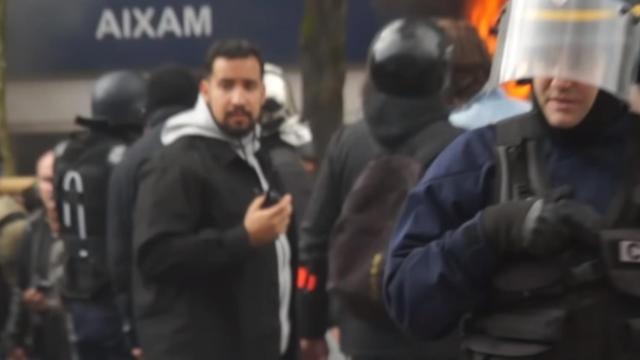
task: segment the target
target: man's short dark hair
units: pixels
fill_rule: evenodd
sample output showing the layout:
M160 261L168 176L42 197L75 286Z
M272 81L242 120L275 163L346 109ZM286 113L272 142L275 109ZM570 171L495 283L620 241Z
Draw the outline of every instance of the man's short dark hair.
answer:
M227 40L221 40L213 43L209 49L205 60L204 69L207 76L211 74L213 64L217 58L240 59L251 57L253 57L257 59L260 65L260 72L262 77L264 74L264 62L261 54L257 47L247 40L241 39L229 39Z

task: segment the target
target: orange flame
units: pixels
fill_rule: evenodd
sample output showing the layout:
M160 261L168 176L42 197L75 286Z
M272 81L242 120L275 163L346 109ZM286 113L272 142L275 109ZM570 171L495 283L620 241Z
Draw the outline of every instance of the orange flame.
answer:
M507 0L467 0L465 4L464 14L466 19L475 27L480 37L484 41L488 51L492 55L495 53L497 45L497 37L492 31L493 27L497 25L497 22L503 7ZM508 83L502 86L510 96L521 99L528 99L531 92L530 85L519 85L515 83Z
M497 21L503 6L506 0L468 0L465 5L465 17L476 29L479 35L484 41L490 54L493 55L496 49L496 37L491 31Z

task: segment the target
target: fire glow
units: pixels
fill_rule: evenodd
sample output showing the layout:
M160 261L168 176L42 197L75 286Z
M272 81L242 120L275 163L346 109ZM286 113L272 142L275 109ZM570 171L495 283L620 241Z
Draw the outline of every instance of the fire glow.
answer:
M465 18L473 25L484 42L492 57L496 50L497 44L497 37L493 30L497 23L499 17L503 7L507 0L466 0L464 10ZM519 85L515 83L508 83L503 86L509 95L521 99L528 99L530 94L531 90L529 85Z

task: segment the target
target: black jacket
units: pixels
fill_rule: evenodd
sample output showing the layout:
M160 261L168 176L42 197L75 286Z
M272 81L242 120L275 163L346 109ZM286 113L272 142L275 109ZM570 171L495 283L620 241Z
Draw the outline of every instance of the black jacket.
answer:
M302 219L307 208L310 199L312 188L312 176L304 169L300 155L293 146L283 141L278 134L273 134L262 139L261 144L268 152L274 168L280 176L284 187L293 197L294 209L294 215L296 219Z
M136 208L135 251L137 269L134 273L135 311L140 342L145 352L145 357L156 360L168 359L280 359L279 340L280 334L278 313L279 303L276 250L274 244L259 248L251 247L243 222L246 209L254 197L261 192L260 181L255 171L225 141L201 136L191 136L181 138L162 149L145 167ZM279 184L262 149L256 155L271 185ZM297 342L293 335L289 342L289 356ZM295 253L291 261L295 264Z
M109 183L107 223L107 265L119 308L127 319L131 319L131 280L133 237L133 217L135 202L137 196L142 166L162 147L160 137L162 129L162 125L168 118L185 109L178 106L159 109L149 116L148 122L153 125L144 135L128 148L122 161L113 168ZM130 341L135 345L135 335L132 331Z
M317 275L321 283L326 282L330 235L334 225L340 214L342 205L354 183L368 162L372 160L381 149L372 136L366 123L362 121L341 129L333 136L318 174L308 209L301 226L300 249L300 263L318 271ZM381 356L401 356L419 353L424 344L417 343L405 336L390 323L384 324L375 321L369 322L351 314L338 303L335 318L336 323L341 329L341 349L350 356L362 355ZM322 284L311 294L299 294L299 311L300 337L316 338L323 336L330 322L329 296Z
M393 152L413 141L417 137L431 136L438 137L440 130L429 130L432 124L446 122L447 110L435 102L408 100L386 96L372 90L365 100L365 120L339 130L332 138L318 175L307 212L301 226L300 249L300 264L310 269L317 276L319 285L314 292L298 294L299 305L300 337L316 338L324 335L329 321L329 297L326 291L329 246L331 232L341 212L342 206L354 183L367 164L381 152ZM338 304L337 323L341 329L341 348L347 354L353 356L383 356L391 358L418 356L426 354L440 353L433 345L415 341L405 336L389 319L386 323L360 319ZM445 349L442 353L449 354L450 343L442 344Z
M580 234L559 254L531 257L518 254L498 254L484 224L487 208L499 200L525 197L540 198L559 188L571 189L571 200L588 206L603 217L604 230L633 229L638 227L637 197L629 194L638 192L637 118L628 113L621 102L601 91L587 116L573 128L551 128L536 103L533 111L497 125L477 129L461 136L443 152L413 191L401 216L391 244L385 279L385 298L390 313L406 330L424 338L435 338L460 324L464 327L464 359L545 359L615 360L640 358L638 344L640 310L637 268L625 261L626 249L618 240L635 239L627 235L605 236L598 240L587 240ZM509 152L504 163L498 156Z
M9 337L10 346L27 348L32 355L43 359L64 360L70 357L69 341L65 316L60 301L60 294L56 292L53 284L57 281L54 277L53 271L59 271L52 267L60 264L52 264L52 246L57 241L63 241L52 236L50 227L42 209L35 212L29 219L29 225L18 250L18 260L17 287L13 292L14 298L9 319L6 330ZM22 299L23 292L31 287L44 292L52 309L37 313L29 311Z
M150 120L154 125L144 135L128 148L121 162L115 166L110 177L109 188L107 226L107 237L108 265L112 281L117 294L129 292L131 282L130 277L133 229L133 210L137 195L141 168L162 146L160 138L163 121L185 108L179 107L170 107L154 113Z

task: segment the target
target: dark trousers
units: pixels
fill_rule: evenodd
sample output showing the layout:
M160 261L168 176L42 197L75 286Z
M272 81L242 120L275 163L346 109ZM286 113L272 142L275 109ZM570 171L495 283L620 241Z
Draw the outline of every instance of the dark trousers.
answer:
M119 312L114 304L106 302L100 302L69 300L66 304L72 319L73 335L74 342L79 360L131 360L130 349L127 348L125 339L122 330L122 322Z
M29 358L35 360L39 359L46 360L67 360L71 358L70 342L67 329L66 314L60 310L55 310L32 316L32 322L33 352Z

